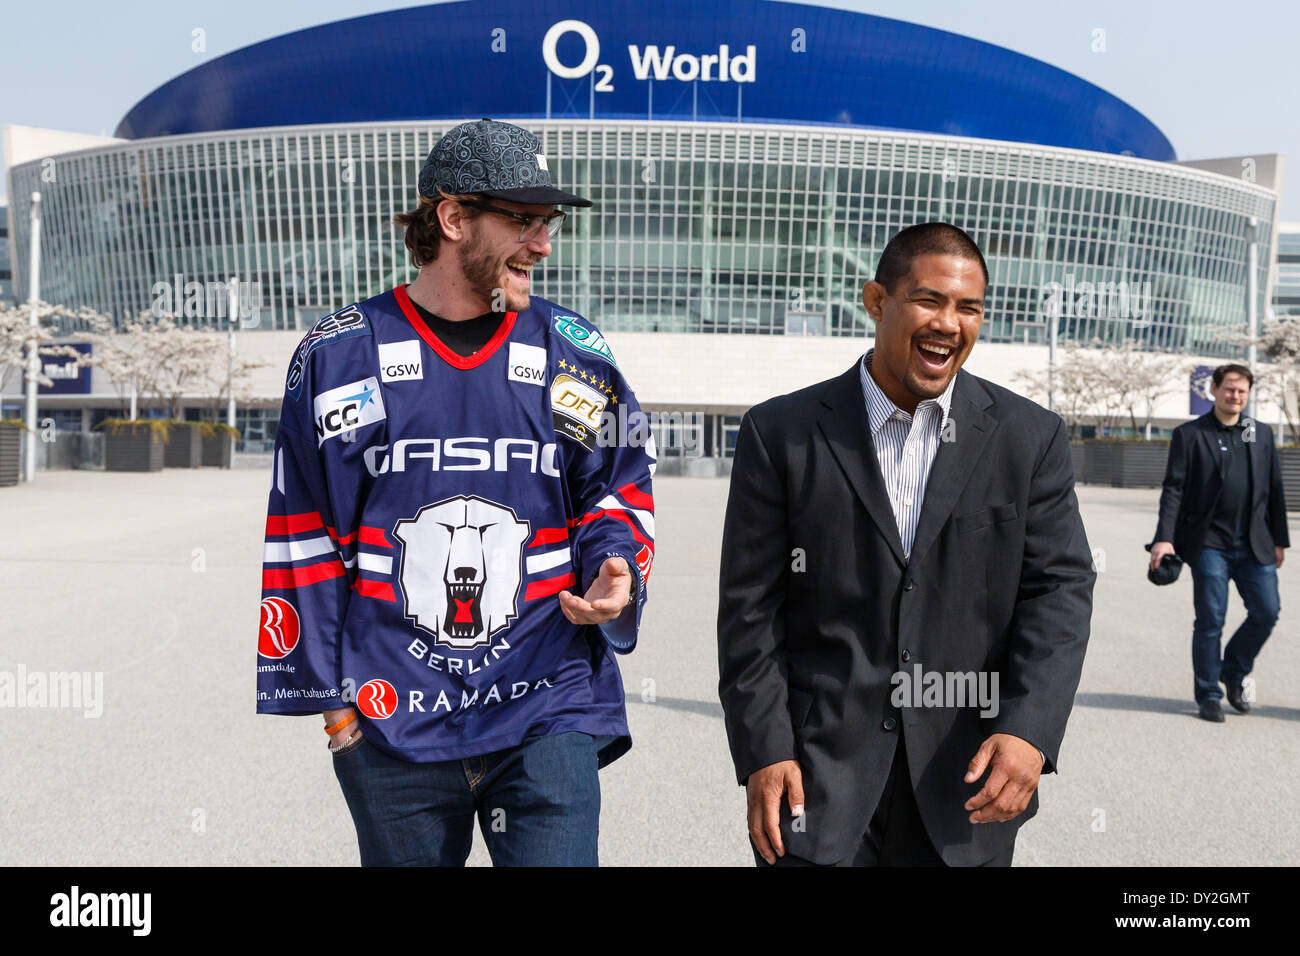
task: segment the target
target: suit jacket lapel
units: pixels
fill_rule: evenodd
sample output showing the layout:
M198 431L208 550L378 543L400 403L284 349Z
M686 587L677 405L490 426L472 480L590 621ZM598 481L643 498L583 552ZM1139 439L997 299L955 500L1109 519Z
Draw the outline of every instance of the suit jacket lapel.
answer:
M917 563L922 559L949 518L959 497L997 424L997 420L983 412L993 401L969 373L959 369L954 386L950 411L952 441L941 441L927 480L922 507L910 556L910 563Z
M859 363L831 383L822 400L823 409L819 421L819 427L852 487L889 546L900 566L905 565L897 523L890 504L872 440L859 374Z

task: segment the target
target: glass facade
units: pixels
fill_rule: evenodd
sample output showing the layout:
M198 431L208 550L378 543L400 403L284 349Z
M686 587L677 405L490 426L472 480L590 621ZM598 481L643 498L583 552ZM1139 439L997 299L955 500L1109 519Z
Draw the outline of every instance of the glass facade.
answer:
M0 204L0 305L8 305L13 304L12 266L9 248L8 207Z
M83 427L83 413L81 408L46 408L38 405L37 421L43 425L47 419L51 422L55 430L79 432Z
M576 209L533 279L535 293L575 309L606 330L763 334L863 335L870 327L858 293L890 235L906 225L938 218L970 231L987 256L991 277L982 341L1044 343L1048 316L1059 316L1061 341L1136 339L1151 349L1212 355L1236 354L1215 332L1245 323L1246 222L1256 216L1265 249L1271 242L1277 196L1253 184L1186 167L1099 153L933 135L781 125L537 119L525 124L542 138L555 182L595 201L593 210ZM445 124L368 124L300 127L159 138L59 156L56 184L41 184L39 162L13 168L13 195L43 190L42 297L120 317L157 307L171 312L187 282L209 290L182 313L195 325L219 325L226 312L220 285L234 275L258 298L260 328L301 329L319 316L415 277L390 216L414 205L419 166ZM14 201L15 242L25 249L26 199ZM1268 262L1259 264L1260 307L1268 301Z
M1275 292L1273 300L1274 312L1278 317L1287 316L1300 316L1300 223L1281 223L1278 228L1278 250L1277 257L1278 265Z

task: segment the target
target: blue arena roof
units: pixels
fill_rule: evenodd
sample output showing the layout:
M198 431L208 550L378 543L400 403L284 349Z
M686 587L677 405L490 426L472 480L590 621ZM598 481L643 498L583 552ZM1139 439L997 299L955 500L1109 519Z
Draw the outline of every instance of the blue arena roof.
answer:
M765 0L726 0L710 7L695 0L662 0L636 5L596 0L463 0L375 14L310 28L245 47L188 71L152 92L130 110L116 129L117 137L139 138L259 127L424 120L571 118L817 124L934 133L1090 150L1173 161L1174 148L1158 128L1127 103L1072 74L1004 48L915 24L837 9Z

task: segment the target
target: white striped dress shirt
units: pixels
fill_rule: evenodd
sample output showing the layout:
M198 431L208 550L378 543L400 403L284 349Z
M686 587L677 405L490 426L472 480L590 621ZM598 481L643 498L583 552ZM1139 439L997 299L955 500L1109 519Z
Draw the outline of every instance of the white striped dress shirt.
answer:
M941 440L943 426L949 418L955 375L939 398L920 401L913 415L900 410L885 394L868 373L874 349L867 352L860 366L860 375L871 435L902 543L905 559L909 558L931 468ZM1039 748L1040 760L1045 766L1045 753Z
M869 374L874 349L867 352L860 366L860 375L870 430L881 472L899 532L905 559L909 557L921 511L930 470L939 447L943 427L949 416L955 375L941 396L919 402L913 415L901 410L893 403Z

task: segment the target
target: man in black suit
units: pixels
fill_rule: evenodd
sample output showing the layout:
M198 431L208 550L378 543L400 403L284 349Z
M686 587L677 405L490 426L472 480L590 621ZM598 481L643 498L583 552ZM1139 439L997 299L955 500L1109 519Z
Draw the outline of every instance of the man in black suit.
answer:
M1059 415L963 370L982 324L988 271L976 243L954 225L929 223L904 229L888 243L862 301L876 324L875 347L843 375L753 407L742 421L734 462L722 549L719 618L720 694L738 782L748 788L748 826L757 863L867 865L1010 865L1016 830L1037 811L1039 774L1053 771L1081 671L1089 630L1095 572L1075 496L1067 433Z
M1201 719L1223 723L1221 682L1231 705L1244 715L1251 709L1243 684L1280 611L1277 577L1289 539L1283 484L1270 426L1242 417L1254 376L1245 365L1229 364L1216 368L1212 375L1213 410L1176 428L1172 435L1155 536L1149 554L1154 569L1166 554L1175 553L1190 567L1193 579L1195 616L1193 636L1194 695ZM1236 582L1248 614L1219 657L1230 579Z

